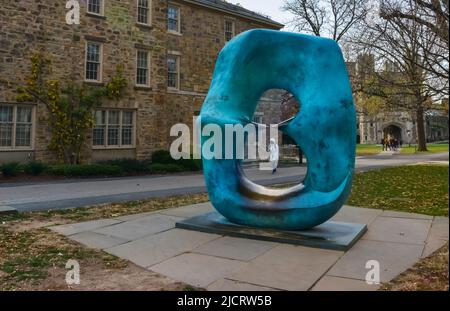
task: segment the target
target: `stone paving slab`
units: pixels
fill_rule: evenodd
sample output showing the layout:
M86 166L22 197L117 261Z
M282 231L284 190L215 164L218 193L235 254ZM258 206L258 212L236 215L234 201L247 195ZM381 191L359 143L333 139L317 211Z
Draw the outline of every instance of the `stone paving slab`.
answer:
M124 239L116 237L109 236L93 232L86 231L88 232L81 232L70 236L70 238L74 240L91 248L102 249L108 248L129 242L129 240Z
M380 278L382 282L387 282L406 270L419 260L423 250L424 246L417 244L407 244L366 240L361 240L341 258L336 263L326 275L355 279L364 280L368 271L366 268L366 263L371 260L377 260L380 264Z
M350 249L364 234L367 230L367 226L364 224L328 221L311 229L303 230L278 230L250 227L233 223L228 220L217 212L212 212L203 214L190 218L181 220L176 223L177 228L190 230L235 237L245 239L259 240L311 247L344 251Z
M276 291L278 290L272 288L259 286L243 282L236 281L225 279L219 279L213 283L208 286L207 285L207 290L212 291Z
M429 256L442 247L446 244L448 240L436 239L430 239L432 240L428 240L426 244L422 253L421 258L425 258Z
M234 273L226 277L229 279L246 282L257 285L269 287L278 289L303 291L308 289L341 257L344 252L303 247L303 246L280 245L244 265Z
M211 203L209 202L205 202L207 203L202 203L176 208L172 208L160 211L159 213L166 215L175 216L185 218L193 217L201 214L214 211L214 209Z
M201 254L238 260L245 261L249 261L271 249L278 245L276 243L270 242L229 237L223 237L202 245L197 248L193 250L193 252Z
M433 220L433 216L425 215L421 214L411 213L396 211L384 210L381 215L381 216L386 217L405 218L411 219L416 219Z
M402 218L382 217L378 217L371 225L369 230L363 238L363 239L370 240L392 242L416 244L422 244L426 241L431 224L431 220L419 219Z
M175 227L175 222L182 218L158 214L154 214L146 216L130 221L124 222L110 226L94 230L95 233L112 236L120 238L127 240L134 240L150 235L154 234L171 229Z
M203 244L215 239L219 238L219 236L211 234L206 234L198 232L177 229L173 229L137 240L121 245L106 249L107 252L116 256L127 259L140 266L144 267L148 267L173 257L189 251Z
M346 278L337 277L331 276L325 276L319 280L317 284L310 290L315 291L373 291L377 290L380 286L375 284L371 286L364 281Z
M97 220L85 222L74 224L63 225L52 227L51 228L52 230L62 234L68 236L82 232L95 230L96 229L120 223L123 221L112 219L104 219L102 220Z
M441 239L448 240L449 238L449 223L448 218L440 217L435 217L434 221L432 225L429 233L429 237L433 239Z
M367 260L376 260L380 262L381 282L387 282L410 267L422 257L426 257L445 244L448 240L449 222L447 217L435 217L345 206L332 220L368 224L368 232L347 252L327 250L263 241L251 240L173 228L175 221L212 211L211 203L204 203L184 207L75 224L51 227L54 231L67 235L71 238L89 247L102 249L112 254L131 261L138 265L163 274L176 280L211 290L239 291L246 290L312 290L316 291L331 290L376 290L379 286L369 285L365 282Z
M150 267L149 269L153 271L194 286L205 288L216 280L224 277L239 268L244 263L240 261L204 255L200 254L187 253L169 259L159 264Z
M382 212L382 210L372 209L364 209L351 206L345 206L330 220L335 221L341 221L345 222L361 224L366 224L368 227Z

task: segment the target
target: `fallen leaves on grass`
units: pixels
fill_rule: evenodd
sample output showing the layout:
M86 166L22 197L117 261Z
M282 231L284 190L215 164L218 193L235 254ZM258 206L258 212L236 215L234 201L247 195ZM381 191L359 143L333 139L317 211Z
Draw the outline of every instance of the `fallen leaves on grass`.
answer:
M409 166L389 168L361 173L355 175L353 183L352 193L348 201L348 204L360 207L372 208L401 211L413 213L418 213L435 216L448 216L449 186L449 167L444 165L416 165L414 166Z

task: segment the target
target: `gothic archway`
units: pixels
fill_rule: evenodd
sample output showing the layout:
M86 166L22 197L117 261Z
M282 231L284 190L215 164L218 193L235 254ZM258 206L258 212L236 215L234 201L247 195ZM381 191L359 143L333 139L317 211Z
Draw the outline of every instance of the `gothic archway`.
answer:
M398 126L393 124L389 124L391 125L386 126L383 131L384 135L384 138L392 139L396 139L399 141L403 140L402 139L402 129Z

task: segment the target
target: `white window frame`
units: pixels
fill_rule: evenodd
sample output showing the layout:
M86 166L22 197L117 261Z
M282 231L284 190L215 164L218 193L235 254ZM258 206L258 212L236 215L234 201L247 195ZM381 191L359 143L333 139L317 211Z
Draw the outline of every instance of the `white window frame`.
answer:
M236 26L235 20L229 19L225 19L224 24L224 34L225 42L228 42L232 40L236 35L236 30L235 24ZM227 38L227 22L230 22L232 25L232 36L229 41Z
M104 138L103 136L104 141L104 145L94 145L94 140L93 142L94 137L93 132L96 125L95 123L92 130L92 140L91 138L92 149L96 150L113 149L132 149L136 147L136 127L137 129L136 122L136 110L130 109L105 108L104 108L105 109L99 108L93 112L95 119L95 113L98 111L106 111L105 119ZM108 145L109 119L109 113L112 111L119 111L119 128L118 145ZM122 145L123 116L123 112L132 112L132 145Z
M103 43L94 41L86 41L85 46L84 68L84 81L89 82L102 83L103 75ZM87 60L88 46L90 43L99 45L99 67L98 78L97 80L91 79L87 79L86 75L87 69L87 65L88 61Z
M135 65L136 63L135 72L135 85L139 87L150 87L151 74L150 69L151 71L151 62L150 64L151 58L151 53L149 50L141 49L137 49L136 52L136 60ZM145 84L139 84L138 81L138 54L139 52L143 52L147 53L147 83Z
M11 146L0 146L0 151L27 151L34 150L35 146L35 133L36 121L35 123L36 117L36 109L35 105L17 103L19 104L9 103L0 103L0 106L4 106L13 107L12 118L12 129ZM16 147L16 138L17 120L16 115L17 117L17 107L24 107L31 108L31 118L30 141L30 146L22 146Z
M176 58L177 62L176 64L177 72L177 83L176 87L169 86L168 83L169 78L168 80L169 71L168 64L167 65L167 86L168 90L172 90L179 91L181 87L180 88L181 77L180 79L181 74L180 70L181 66L181 55L180 53L171 51L171 52L168 53L167 58L172 57Z
M105 8L105 0L100 0L100 12L98 13L89 11L89 0L86 0L86 11L88 14L100 16L104 16Z
M167 19L167 29L168 33L180 35L181 33L181 8L180 6L170 3L168 4ZM178 11L178 20L177 26L178 24L178 28L177 30L173 30L169 29L169 7L172 7L177 9Z
M136 23L142 25L148 26L152 25L152 0L146 0L148 1L147 16L147 23L140 22L139 19L139 8L140 8L139 4L139 0L136 0Z

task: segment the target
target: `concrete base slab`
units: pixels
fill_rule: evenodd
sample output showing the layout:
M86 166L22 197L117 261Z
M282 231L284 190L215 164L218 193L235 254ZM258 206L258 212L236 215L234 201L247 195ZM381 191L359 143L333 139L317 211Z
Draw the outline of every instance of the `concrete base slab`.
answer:
M212 212L176 222L176 227L178 228L216 234L243 238L306 246L318 248L346 251L351 248L361 237L367 230L366 224L359 224L329 221L321 225L309 230L297 231L286 231L266 229L261 229L243 226L232 223L216 212Z

